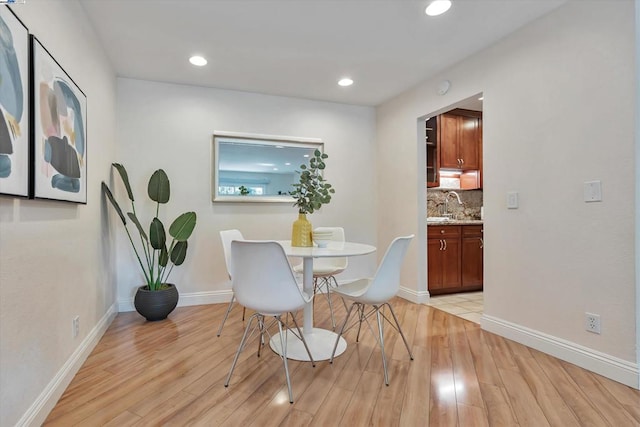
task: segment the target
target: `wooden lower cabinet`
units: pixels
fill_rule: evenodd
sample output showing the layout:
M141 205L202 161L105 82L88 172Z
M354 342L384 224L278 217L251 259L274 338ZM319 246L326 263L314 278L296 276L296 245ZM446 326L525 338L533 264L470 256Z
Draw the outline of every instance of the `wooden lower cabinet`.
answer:
M482 283L483 273L482 269L483 257L482 252L483 248L482 231L482 225L447 225L443 226L428 226L428 255L427 259L428 279L428 291L433 295L482 289Z

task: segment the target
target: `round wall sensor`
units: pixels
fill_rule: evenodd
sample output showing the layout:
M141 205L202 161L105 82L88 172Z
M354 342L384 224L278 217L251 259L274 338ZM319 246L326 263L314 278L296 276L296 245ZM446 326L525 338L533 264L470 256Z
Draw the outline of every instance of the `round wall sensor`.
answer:
M438 86L437 91L438 95L443 95L447 93L451 85L450 81L448 80L443 80Z

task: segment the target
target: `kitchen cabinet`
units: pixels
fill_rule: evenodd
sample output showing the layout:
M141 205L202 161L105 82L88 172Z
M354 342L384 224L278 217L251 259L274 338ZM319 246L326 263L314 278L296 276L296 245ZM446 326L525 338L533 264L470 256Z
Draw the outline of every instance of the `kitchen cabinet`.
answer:
M427 227L427 249L428 291L433 295L483 289L483 250L482 225L432 225Z
M483 226L479 225L468 225L462 227L462 237L461 260L462 271L461 274L461 282L463 287L476 286L482 286L483 282Z
M429 291L445 289L455 287L459 287L461 282L461 276L460 263L461 259L460 230L460 226L433 226L428 228L428 277Z
M426 175L427 187L439 187L439 165L440 159L438 147L439 147L438 140L438 126L439 118L437 116L426 119L425 126L426 161Z
M481 112L467 110L457 109L440 115L439 132L440 168L446 168L464 170L480 170L481 130Z

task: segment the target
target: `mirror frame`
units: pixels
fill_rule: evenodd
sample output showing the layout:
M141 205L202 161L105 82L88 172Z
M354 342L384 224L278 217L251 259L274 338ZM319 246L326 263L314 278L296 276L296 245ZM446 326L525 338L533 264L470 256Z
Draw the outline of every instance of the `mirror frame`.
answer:
M218 193L219 185L219 148L221 140L228 139L233 139L235 143L251 145L267 145L291 147L306 148L313 150L317 149L324 153L324 144L322 140L318 138L313 138L256 134L222 131L214 131L212 138L212 155L211 162L212 166L211 185L212 202L266 203L294 203L294 198L288 195L261 196L255 195L249 196L227 195L221 195Z

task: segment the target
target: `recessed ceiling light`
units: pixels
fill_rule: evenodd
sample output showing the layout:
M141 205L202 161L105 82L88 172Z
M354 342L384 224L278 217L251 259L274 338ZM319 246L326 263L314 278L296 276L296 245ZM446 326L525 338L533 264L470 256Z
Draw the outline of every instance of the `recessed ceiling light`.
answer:
M437 16L442 14L446 12L451 6L451 0L434 0L425 8L425 13L430 16Z
M286 162L285 164L286 166L290 166L292 164L290 162Z
M195 56L190 57L189 60L190 63L196 66L203 66L207 64L207 60L204 57L195 55Z
M311 156L308 154L303 155L304 158L308 158Z
M347 78L345 77L338 81L338 83L339 85L344 87L352 85L354 83L352 79L351 78Z

